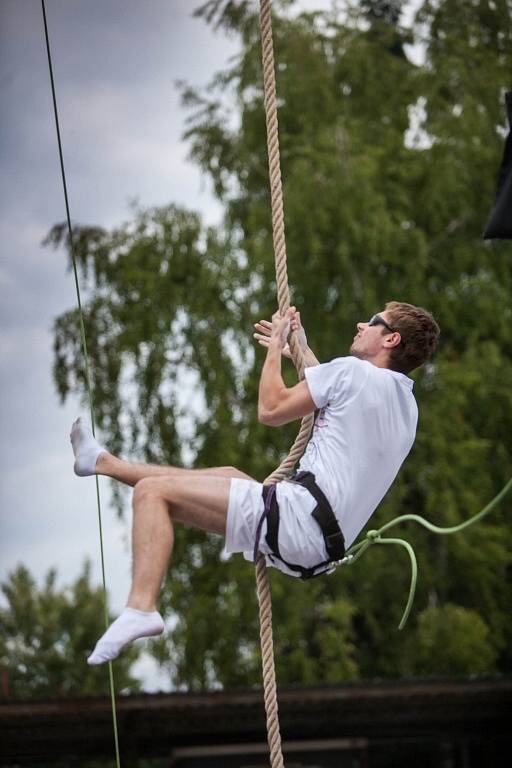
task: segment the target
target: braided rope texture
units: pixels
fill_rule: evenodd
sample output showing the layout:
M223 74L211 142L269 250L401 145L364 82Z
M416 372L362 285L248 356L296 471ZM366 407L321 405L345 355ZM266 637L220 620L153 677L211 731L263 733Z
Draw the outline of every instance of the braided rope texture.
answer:
M284 313L291 305L288 285L282 186L278 133L275 73L270 0L260 0L260 16L264 91L271 198L273 241L274 248L278 304L280 312ZM273 648L271 597L265 558L259 553L256 564L256 578L259 607L264 695L271 768L283 768L284 764L281 745ZM313 427L314 413L302 419L301 427L288 455L274 472L265 479L265 484L279 482L287 477L304 451ZM296 332L292 332L289 338L291 355L300 380L304 378L305 360Z

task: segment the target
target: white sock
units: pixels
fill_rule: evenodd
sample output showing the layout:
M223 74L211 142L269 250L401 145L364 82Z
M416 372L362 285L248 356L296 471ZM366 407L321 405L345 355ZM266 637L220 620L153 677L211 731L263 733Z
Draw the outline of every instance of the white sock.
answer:
M74 472L79 476L87 476L96 474L96 464L99 454L107 451L98 443L93 434L90 426L83 417L79 417L73 424L71 430L70 437L75 457Z
M153 636L161 634L165 626L162 618L158 611L146 612L127 607L111 625L97 643L93 652L87 659L88 665L99 665L112 660L116 658L124 647L138 638Z

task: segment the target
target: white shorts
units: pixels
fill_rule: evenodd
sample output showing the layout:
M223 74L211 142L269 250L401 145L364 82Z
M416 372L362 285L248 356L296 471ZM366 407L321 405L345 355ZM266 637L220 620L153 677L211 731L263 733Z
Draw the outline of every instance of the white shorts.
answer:
M307 489L295 483L284 481L277 484L276 497L280 512L278 542L281 555L286 561L307 568L316 566L328 558L320 527L311 514L317 503ZM231 483L227 519L225 551L229 553L244 552L245 558L253 562L255 540L258 523L264 510L264 504L262 494L263 485L255 481L232 477ZM266 520L262 526L258 550L264 554L272 554L265 538L267 530ZM279 560L272 561L267 557L267 565L275 567L291 575L298 576L298 573L289 569Z

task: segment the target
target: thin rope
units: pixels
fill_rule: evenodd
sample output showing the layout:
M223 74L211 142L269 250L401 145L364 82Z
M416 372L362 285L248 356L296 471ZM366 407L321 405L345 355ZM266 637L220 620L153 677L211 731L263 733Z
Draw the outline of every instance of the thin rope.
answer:
M72 260L80 322L81 340L85 366L85 376L90 408L90 415L93 433L95 436L95 426L93 397L84 321L72 229L61 138L54 78L45 4L45 0L41 0L45 36L52 95L57 138L66 213L69 245ZM96 496L97 504L103 592L104 623L107 629L109 624L107 604L107 594L100 497L98 476L96 474ZM120 759L117 720L115 691L112 662L109 662L108 666L115 748L117 768L120 768Z

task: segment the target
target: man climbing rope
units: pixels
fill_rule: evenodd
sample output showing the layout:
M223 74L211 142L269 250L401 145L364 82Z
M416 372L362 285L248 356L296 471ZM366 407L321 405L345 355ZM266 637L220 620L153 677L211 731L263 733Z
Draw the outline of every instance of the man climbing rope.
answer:
M418 414L409 373L430 358L436 347L440 329L429 311L406 303L392 302L367 322L359 322L349 355L321 365L309 348L299 314L292 306L284 316L275 313L270 321L256 323L255 340L268 349L259 384L258 419L264 424L277 427L318 410L313 433L295 476L276 485L263 485L233 466L195 470L130 463L112 455L96 441L87 422L80 418L72 425L71 436L77 476L105 475L134 487L132 544L133 552L132 584L126 607L98 642L87 663L97 665L116 658L123 648L135 639L161 634L165 622L155 607L173 547L173 523L178 522L225 536L227 553L243 552L252 560L260 550L270 564L289 574L308 578L325 571L333 561L339 560L371 516L392 483L414 441ZM306 358L305 379L287 389L281 375L281 355L289 356L288 330L296 330Z

